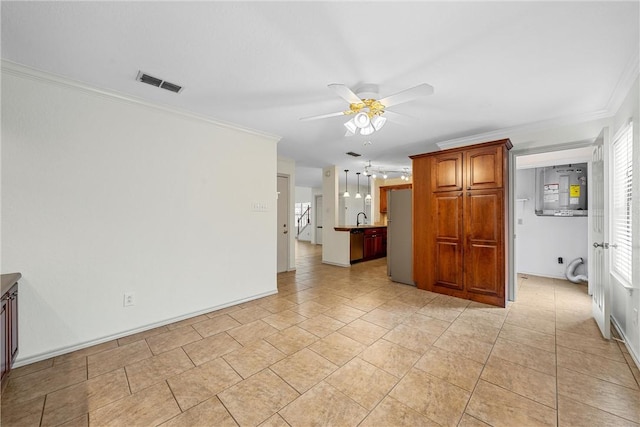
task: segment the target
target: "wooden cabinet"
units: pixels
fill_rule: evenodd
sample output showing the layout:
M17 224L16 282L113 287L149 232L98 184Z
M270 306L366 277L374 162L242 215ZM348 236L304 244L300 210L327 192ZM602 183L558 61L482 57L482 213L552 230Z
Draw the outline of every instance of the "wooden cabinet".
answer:
M388 191L403 189L411 189L413 184L409 183L410 184L402 184L386 186L380 186L380 204L379 202L380 209L380 213L387 213L387 205L388 201L387 196Z
M414 280L419 288L485 303L501 306L505 306L507 214L507 152L512 146L510 141L506 139L473 146L413 156L414 238Z
M21 276L18 272L13 274L2 275L2 293L0 311L0 332L2 335L0 342L0 378L3 388L6 383L6 378L17 355L18 351L18 287L17 282Z
M366 229L364 235L364 259L372 259L386 256L386 248L387 228L374 228L372 229Z

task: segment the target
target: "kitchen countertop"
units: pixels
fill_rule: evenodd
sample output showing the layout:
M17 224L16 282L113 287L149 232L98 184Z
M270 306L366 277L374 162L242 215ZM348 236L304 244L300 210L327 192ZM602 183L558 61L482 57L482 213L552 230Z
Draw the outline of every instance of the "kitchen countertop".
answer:
M358 225L360 226L352 225L342 225L334 227L335 232L336 231L349 231L349 232L355 229L364 229L383 228L387 228L387 226L385 225L378 225L368 224L366 225Z
M12 273L8 274L2 274L1 277L1 288L0 295L4 295L11 287L14 284L22 277L21 273Z

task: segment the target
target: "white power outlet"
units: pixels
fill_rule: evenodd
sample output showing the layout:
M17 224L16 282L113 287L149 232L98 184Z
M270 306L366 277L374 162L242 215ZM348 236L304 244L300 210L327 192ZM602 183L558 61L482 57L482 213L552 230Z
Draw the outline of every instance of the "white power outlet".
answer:
M131 306L135 305L135 293L126 293L124 294L123 305L124 307Z

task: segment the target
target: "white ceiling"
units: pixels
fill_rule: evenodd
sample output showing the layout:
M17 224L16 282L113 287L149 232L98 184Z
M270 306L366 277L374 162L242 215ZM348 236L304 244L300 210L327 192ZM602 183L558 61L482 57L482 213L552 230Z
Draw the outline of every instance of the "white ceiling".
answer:
M2 58L113 91L281 136L277 154L297 160L296 185L320 186L321 174L318 169L331 164L360 171L367 160L391 170L410 166L408 155L435 150L435 143L544 121L592 115L610 109L622 78L638 62L639 38L639 2L303 2L2 2ZM343 83L354 89L366 83L377 84L382 97L425 82L434 86L436 94L392 109L418 118L410 126L390 123L370 138L371 145L364 146L365 136L344 137L344 116L302 123L298 118L344 110L348 105L326 87L331 83ZM176 94L134 81L139 70L184 86L183 93ZM364 155L356 160L344 154L350 150Z

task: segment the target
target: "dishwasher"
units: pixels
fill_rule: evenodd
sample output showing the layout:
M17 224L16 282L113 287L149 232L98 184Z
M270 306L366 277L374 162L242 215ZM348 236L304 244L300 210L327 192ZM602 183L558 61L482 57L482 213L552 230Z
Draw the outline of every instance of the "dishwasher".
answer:
M363 259L364 243L364 230L360 229L351 230L350 235L350 262L353 263L359 261Z

